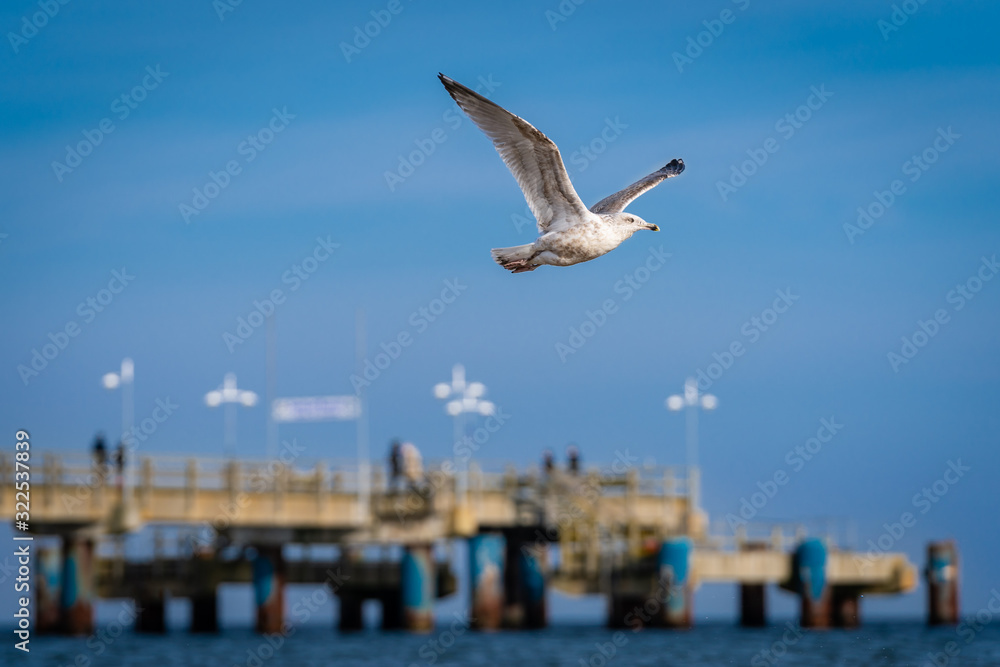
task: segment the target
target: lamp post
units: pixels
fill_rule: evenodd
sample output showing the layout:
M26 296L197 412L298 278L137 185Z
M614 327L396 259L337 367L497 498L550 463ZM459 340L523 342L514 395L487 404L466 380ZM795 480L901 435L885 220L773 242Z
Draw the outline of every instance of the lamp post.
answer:
M466 414L476 414L487 417L495 412L495 406L491 401L483 400L487 388L480 382L466 382L464 366L457 364L453 367L451 383L438 383L434 388L435 397L446 402L445 407L446 413L454 419L454 444L455 468L458 473L458 492L464 494L467 488L466 467L467 461L459 460L457 444L465 437Z
M688 479L697 478L698 454L697 418L699 408L708 411L714 410L718 404L718 399L714 395L700 393L695 378L688 378L685 382L683 395L670 395L665 402L667 408L672 411L686 410L686 445L687 453ZM699 505L699 490L696 482L694 488L689 490L695 508Z
M226 373L223 384L219 389L208 392L204 398L206 405L213 408L225 404L225 433L224 444L225 454L229 459L234 455L236 443L236 408L238 404L248 407L252 407L257 403L258 397L256 393L251 391L238 389L235 373Z
M113 390L121 388L122 404L122 425L120 443L124 457L126 441L132 430L134 415L134 396L133 392L134 376L134 364L132 358L123 358L119 373L109 372L102 376L102 384L106 390ZM128 456L124 483L125 489L131 489L133 482L135 456Z

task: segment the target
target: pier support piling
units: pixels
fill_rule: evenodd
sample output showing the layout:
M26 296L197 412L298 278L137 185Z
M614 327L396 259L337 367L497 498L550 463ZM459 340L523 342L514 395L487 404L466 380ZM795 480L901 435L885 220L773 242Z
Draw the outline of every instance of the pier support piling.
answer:
M193 555L192 562L192 578L193 590L190 600L191 611L190 624L190 631L197 634L218 632L217 595L218 574L216 568L215 554L208 550L204 550Z
M505 538L499 534L486 533L469 537L470 583L470 624L473 629L492 630L500 628L502 622L503 612L505 553Z
M60 593L60 629L66 635L88 635L94 632L93 610L94 584L93 562L94 558L94 542L92 538L76 536L66 536L63 541L61 588Z
M363 629L364 625L363 618L363 599L360 595L344 592L339 593L339 614L338 627L340 631L345 632L359 631Z
M740 589L740 626L745 627L766 627L767 623L766 614L766 588L764 584L741 584Z
M379 596L378 599L381 605L382 614L381 617L381 630L398 630L406 628L406 620L404 612L402 589L391 593Z
M140 590L135 601L137 612L135 623L135 631L143 633L164 633L166 629L165 617L166 603L165 591L161 587L147 586Z
M821 539L811 538L800 543L793 557L793 577L795 588L801 599L800 626L804 628L829 628L830 616L830 587L827 582L826 573L827 553L826 546Z
M214 587L200 590L191 597L191 620L190 631L197 634L208 633L215 633L219 631L217 611L217 593Z
M435 587L436 581L436 573L430 544L408 545L403 554L401 565L400 581L402 602L403 622L405 628L410 631L427 632L433 628L433 606L436 595Z
M547 547L541 544L523 545L520 550L520 583L523 596L524 612L523 628L536 629L547 627L546 577L547 565Z
M955 541L929 542L927 553L927 567L925 573L928 584L928 625L953 625L958 623L959 610L958 593L958 553Z
M547 627L547 619L545 575L547 562L547 548L545 544L533 542L525 531L518 530L505 533L506 545L504 583L504 603L503 626L509 628L524 628L533 629Z
M37 634L51 634L59 631L62 569L62 560L59 548L51 547L46 547L39 550L39 554L35 582L35 603L36 607L35 630Z
M663 541L659 557L659 567L660 583L663 590L663 604L662 621L664 626L670 628L689 628L692 624L692 586L690 565L691 543L686 537Z
M252 564L253 584L257 607L256 624L256 632L264 634L282 633L284 604L284 564L281 545L277 545L257 546L257 554Z
M855 628L860 626L859 592L857 588L849 586L833 586L831 592L831 619L833 627L842 628Z
M647 610L647 605L651 600L640 595L630 594L616 591L614 585L608 599L608 628L637 630L644 627L656 625L655 618ZM654 599L655 605L652 613L661 608L661 603Z
M745 627L763 627L767 626L766 607L766 583L745 583L740 585L740 626ZM742 545L742 551L758 551L767 550L768 544L759 542L747 542Z

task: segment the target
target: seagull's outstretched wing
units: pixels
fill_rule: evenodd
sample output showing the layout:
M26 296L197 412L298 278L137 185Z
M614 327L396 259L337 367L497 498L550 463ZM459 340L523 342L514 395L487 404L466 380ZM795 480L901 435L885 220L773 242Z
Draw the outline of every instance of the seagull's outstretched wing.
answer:
M439 74L439 78L451 96L476 124L492 141L496 149L521 188L542 233L567 228L576 222L591 216L572 185L557 147L550 139L523 119L510 113L489 100L443 74Z
M679 175L684 169L683 160L675 159L657 171L652 173L620 191L605 198L593 206L590 211L597 214L616 213L622 212L632 201L664 180Z

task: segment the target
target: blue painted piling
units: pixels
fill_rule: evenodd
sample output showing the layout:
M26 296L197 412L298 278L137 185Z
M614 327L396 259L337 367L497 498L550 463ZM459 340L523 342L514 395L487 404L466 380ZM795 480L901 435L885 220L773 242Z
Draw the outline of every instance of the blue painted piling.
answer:
M522 546L520 550L520 566L519 571L525 611L523 627L530 628L543 628L547 626L546 585L545 579L547 548L540 544L529 547Z
M60 549L51 547L47 547L39 550L35 580L35 602L36 608L35 627L36 633L43 634L58 632L60 620L61 585L62 575L62 561Z
M274 634L282 632L284 604L284 565L281 545L273 546L258 546L256 555L252 563L253 588L257 607L256 632L264 634Z
M401 565L401 588L404 628L413 631L430 631L433 627L433 606L435 598L436 575L433 561L431 545L427 544L408 545L403 554Z
M688 538L677 538L664 541L659 554L659 570L663 599L663 614L662 618L664 626L675 628L686 628L692 625L692 588L690 564L692 547L691 542Z
M83 537L66 536L63 542L63 551L60 596L60 628L63 633L71 635L91 635L94 630L93 608L94 588L94 574L93 570L94 540Z
M830 626L830 587L826 578L827 555L826 546L822 540L810 537L799 544L793 557L793 576L794 588L801 598L800 626L804 628L822 628Z

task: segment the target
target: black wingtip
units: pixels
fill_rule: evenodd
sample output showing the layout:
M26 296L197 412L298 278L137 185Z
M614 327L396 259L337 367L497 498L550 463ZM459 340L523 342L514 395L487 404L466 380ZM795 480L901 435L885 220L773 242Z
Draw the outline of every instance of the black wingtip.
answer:
M676 175L681 173L684 171L685 167L684 161L681 159L673 159L666 165L660 171L669 171L671 174Z

